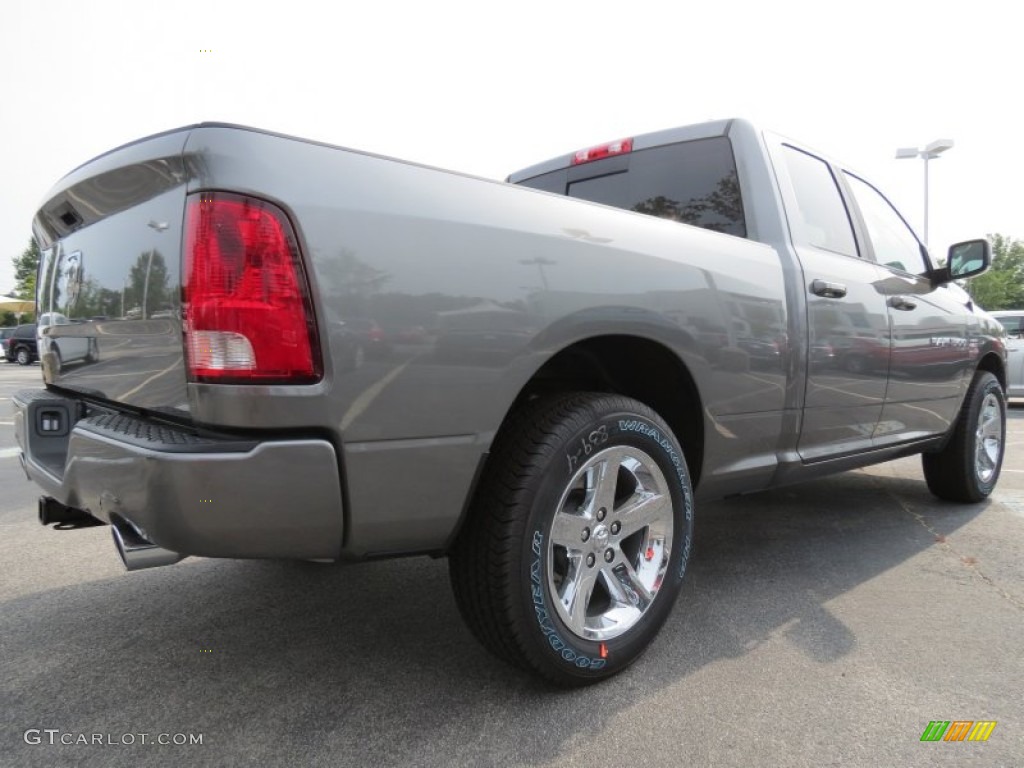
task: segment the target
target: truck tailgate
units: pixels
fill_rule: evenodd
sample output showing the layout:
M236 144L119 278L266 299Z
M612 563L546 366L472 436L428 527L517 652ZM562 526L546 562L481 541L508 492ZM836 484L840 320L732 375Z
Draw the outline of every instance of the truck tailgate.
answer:
M190 130L186 128L147 138L98 157L69 174L49 192L34 221L34 232L42 251L37 291L40 359L47 383L113 402L188 415L182 340L180 291L182 223L187 175L183 149Z

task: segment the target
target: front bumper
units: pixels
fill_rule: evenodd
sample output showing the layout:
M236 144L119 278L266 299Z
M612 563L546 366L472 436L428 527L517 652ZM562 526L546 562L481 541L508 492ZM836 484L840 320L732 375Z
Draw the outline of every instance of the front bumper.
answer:
M341 486L336 451L329 441L318 439L277 440L213 435L84 405L80 401L43 390L24 390L13 397L15 430L26 472L50 497L108 523L120 517L155 545L186 555L241 558L337 559L341 552L344 528Z

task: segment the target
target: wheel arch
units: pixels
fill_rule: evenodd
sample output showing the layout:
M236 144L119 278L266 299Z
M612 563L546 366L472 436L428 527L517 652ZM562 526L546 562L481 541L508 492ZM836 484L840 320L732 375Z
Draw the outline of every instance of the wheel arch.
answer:
M995 352L989 352L983 356L979 362L976 370L983 370L992 373L1000 383L1005 393L1007 386L1007 381L1004 361Z
M512 413L527 400L540 395L573 391L603 392L628 396L649 406L666 421L682 445L692 483L696 489L699 482L704 453L704 432L703 407L696 381L686 363L666 344L646 337L626 334L609 334L589 337L569 344L546 361L525 384L502 420L504 425Z

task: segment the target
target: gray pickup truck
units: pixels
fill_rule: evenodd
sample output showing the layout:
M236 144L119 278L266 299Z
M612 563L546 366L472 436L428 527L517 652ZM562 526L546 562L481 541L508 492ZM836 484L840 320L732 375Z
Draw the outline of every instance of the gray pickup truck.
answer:
M47 195L33 223L41 250L39 308L66 319L40 329L44 388L21 392L14 399L16 432L28 476L43 488L39 520L68 527L108 523L127 569L169 564L186 556L352 560L422 554L448 557L456 601L472 632L495 655L564 686L591 683L623 670L647 647L672 608L691 553L694 504L920 453L928 488L942 498L975 503L993 491L1004 451L1005 332L953 281L982 273L992 257L983 239L954 245L940 266L878 189L842 164L739 119L633 137L551 160L496 182L227 124L200 124L146 138L98 157L67 175Z

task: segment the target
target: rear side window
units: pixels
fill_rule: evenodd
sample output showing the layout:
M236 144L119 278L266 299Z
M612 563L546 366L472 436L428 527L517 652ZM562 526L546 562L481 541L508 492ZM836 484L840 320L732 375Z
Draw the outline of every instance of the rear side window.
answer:
M745 238L746 231L740 190L731 143L727 137L713 137L638 150L629 154L549 173L522 181L522 185L672 220Z
M807 245L845 255L857 257L858 253L848 212L836 181L829 166L821 159L787 145L784 148L786 165L791 181L797 210L788 209L791 232L794 242L799 245Z

